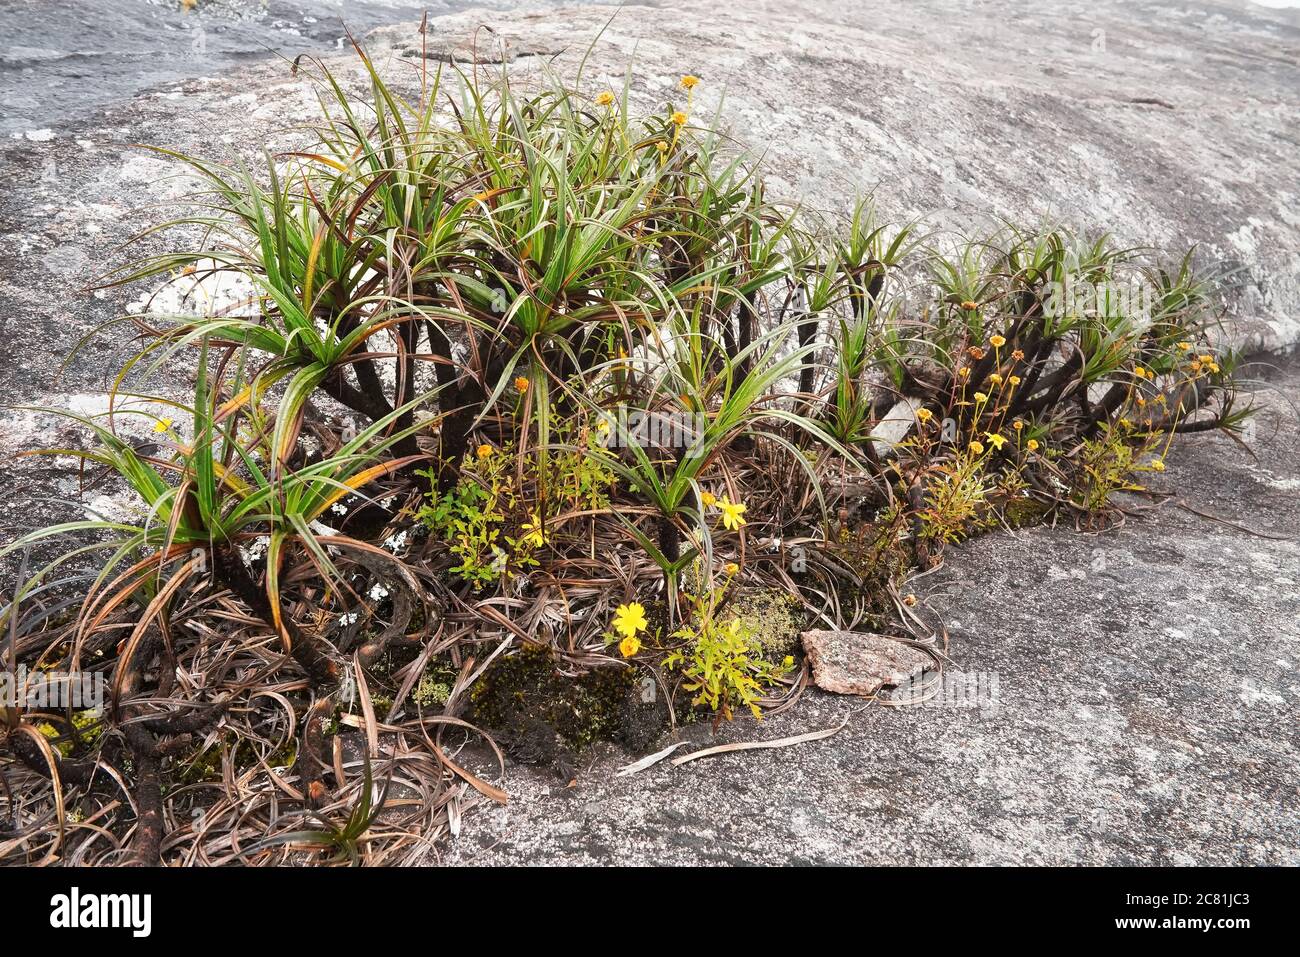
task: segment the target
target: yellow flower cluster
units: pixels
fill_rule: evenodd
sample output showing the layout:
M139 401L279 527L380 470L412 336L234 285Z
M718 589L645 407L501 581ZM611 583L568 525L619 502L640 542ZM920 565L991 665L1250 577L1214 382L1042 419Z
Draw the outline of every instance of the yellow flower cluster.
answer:
M701 490L700 499L703 505L710 508L715 506L721 511L722 525L729 530L737 530L747 522L743 516L746 510L745 503L732 503L725 497L719 498L707 490Z
M624 636L619 644L620 653L627 659L633 656L641 649L640 633L648 627L644 606L637 602L617 606L613 622L613 630Z

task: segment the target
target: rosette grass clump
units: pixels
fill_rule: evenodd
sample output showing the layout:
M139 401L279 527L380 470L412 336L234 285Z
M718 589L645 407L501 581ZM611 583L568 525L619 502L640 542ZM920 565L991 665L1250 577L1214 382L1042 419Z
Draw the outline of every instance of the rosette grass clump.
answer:
M548 714L572 745L617 722L604 713L587 721L559 690L600 668L631 673L599 687L662 702L656 721L786 708L806 684L789 644L749 618L782 595L782 620L907 632L919 622L899 588L908 572L979 529L1057 517L1103 521L1111 494L1162 468L1176 433L1238 426L1233 377L1238 358L1214 347L1214 304L1187 259L1165 270L1154 256L1055 228L960 238L881 222L866 201L840 222L775 202L740 150L693 115L694 77L683 77L681 99L635 117L630 91L574 89L553 78L529 91L444 69L405 88L388 83L359 50L367 89L359 94L320 66L322 114L312 144L267 154L260 170L233 169L171 152L205 183L181 217L148 231L173 238L170 251L121 263L105 285L233 283L247 292L235 309L130 315L145 345L120 376L107 417L76 416L85 445L41 452L81 458L136 501L138 520L77 520L27 533L3 549L33 556L1 616L11 665L109 675L101 712L21 705L4 710L2 857L27 861L203 863L414 859L476 801L506 798L454 745L517 734L473 726L474 715ZM185 398L149 394L150 371L190 365L195 389ZM524 653L539 688L510 691L502 668ZM145 416L151 441L134 441L122 423ZM1110 288L1141 289L1138 303Z

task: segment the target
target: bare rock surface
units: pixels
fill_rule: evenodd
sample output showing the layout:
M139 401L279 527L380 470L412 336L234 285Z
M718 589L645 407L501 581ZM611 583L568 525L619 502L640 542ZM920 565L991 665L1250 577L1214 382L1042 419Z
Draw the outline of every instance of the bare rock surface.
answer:
M870 633L830 630L810 630L802 633L801 640L810 664L815 685L825 691L840 694L870 696L887 687L896 687L913 681L936 662L923 651L890 637Z
M1209 520L1168 502L1100 535L1059 528L987 536L950 553L945 568L913 589L955 626L950 674L998 676L997 693L967 705L886 709L810 691L795 709L761 723L734 721L717 738L779 737L850 722L836 737L786 750L728 755L615 780L626 753L592 754L574 789L514 765L509 806L475 815L444 857L463 862L560 863L892 862L905 863L1300 863L1296 721L1300 651L1300 437L1295 416L1300 376L1289 368L1245 452L1222 436L1183 443L1159 481L1191 506L1236 524ZM723 96L736 139L762 151L774 192L826 211L846 209L857 192L874 189L883 212L900 219L929 213L958 226L994 216L1113 231L1123 242L1175 249L1199 242L1203 258L1233 267L1229 336L1247 348L1287 348L1300 336L1300 205L1298 14L1221 0L1037 3L924 0L890 6L795 0L700 5L674 1L621 8L592 51L582 83L593 92L619 84L633 55L633 108L658 108L684 72L700 75L693 115L709 118ZM75 116L43 112L57 97L9 107L0 148L0 392L5 402L93 409L133 346L123 325L96 337L67 369L61 365L72 344L150 290L86 288L131 234L154 223L193 187L180 166L134 146L148 142L257 170L263 143L292 150L317 108L312 84L280 62L235 51L241 61L108 98ZM83 490L65 461L11 458L19 450L77 441L52 416L0 410L0 542L34 525L77 517L104 489ZM431 53L447 60L482 23L529 55L504 57L522 78L549 64L568 76L615 8L466 13L430 21ZM31 92L11 75L67 61L85 74L68 82L94 84L94 59L14 39L0 62L9 91ZM374 37L375 62L400 82L414 82L419 61L411 24ZM325 60L352 89L363 83L353 59L340 53ZM153 389L185 393L190 369L164 369ZM0 9L2 36L33 4ZM706 724L682 732L701 745L715 743ZM0 591L12 592L13 566L0 567Z

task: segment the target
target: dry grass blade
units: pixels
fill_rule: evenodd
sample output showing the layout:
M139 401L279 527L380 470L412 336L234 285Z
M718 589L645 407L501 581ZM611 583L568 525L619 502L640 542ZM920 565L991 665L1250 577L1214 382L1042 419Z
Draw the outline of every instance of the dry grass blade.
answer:
M738 752L752 750L778 749L829 738L845 728L852 716L865 709L859 709L845 717L841 723L835 727L774 740L732 743L706 748L674 759L670 762L676 767L697 759Z

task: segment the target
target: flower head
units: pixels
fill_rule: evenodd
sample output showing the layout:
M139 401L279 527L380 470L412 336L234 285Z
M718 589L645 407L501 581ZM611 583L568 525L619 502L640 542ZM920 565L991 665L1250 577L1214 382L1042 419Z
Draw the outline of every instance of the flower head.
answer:
M671 116L671 122L678 127L684 126L688 119L686 113L679 111L675 111Z
M643 606L636 601L626 605L619 605L616 610L613 622L613 629L627 638L635 638L639 632L645 630L648 624Z
M1151 463L1151 468L1157 472L1161 472L1165 470L1165 465L1162 458L1156 456Z
M636 654L640 650L641 642L639 638L634 635L626 635L620 642L618 647L621 654L626 658L630 658Z
M923 407L917 410L916 415L917 419L923 424L928 423L933 416L932 412L928 409Z
M996 348L1002 347L1006 341L1004 337L998 334L994 334L990 339L990 343Z
M539 547L545 544L547 540L543 525L537 513L533 513L530 521L523 524L521 528L524 533L522 541L534 547Z
M994 373L989 376L989 380L992 384L997 385L1002 385L1003 379L1001 375L997 373Z
M704 506L709 507L713 506L718 501L715 495L709 491L705 490L701 492L701 500Z
M1025 444L1029 451L1036 451L1039 447L1039 443L1035 439L1031 439Z
M747 522L743 517L746 507L743 503L733 503L724 497L717 503L722 512L722 521L724 528L731 530L737 530Z
M915 594L909 593L903 597L903 603L908 606L911 607L916 605L918 600Z
M683 88L690 90L694 88L700 81L698 77L689 74L683 76L680 81Z
M728 576L732 576L738 573L739 569L739 564L733 561L725 564L723 570Z
M1014 387L1018 386L1021 381L1020 377L1015 375L1011 375L1008 380L1009 384L1014 388Z
M983 348L976 346L968 348L969 355L976 360L980 360L984 358L985 352Z
M1147 375L1147 371L1144 367L1140 366L1136 366L1134 369L1134 374L1140 378L1145 378Z
M1017 431L1021 431L1024 426L1024 422L1020 419L1015 419L1012 424L1013 429Z
M976 440L972 440L969 444L970 451L975 455L982 455L985 450L983 444Z
M1192 347L1192 343L1187 341L1182 342L1178 343L1177 348L1181 351L1185 352L1189 351Z
M614 96L612 92L608 91L602 91L596 98L595 102L600 106L608 106L614 102Z
M514 383L515 389L521 393L526 392L530 384L528 378L521 376L515 378Z
M1017 361L1023 360L1025 356L1023 350L1017 349L1011 353L1012 358Z
M980 392L974 392L974 398L978 403L982 403L987 402L989 397L986 393Z
M172 426L173 420L170 418L162 418L158 420L153 428L153 433L162 433L167 431Z
M492 446L488 444L482 444L477 447L476 452L477 457L481 460L489 457L493 454L494 450Z
M963 310L974 310L979 308L978 303L970 300L965 300L960 305Z
M1000 450L1007 440L1004 436L998 433L986 433L986 437L995 450Z

